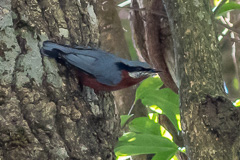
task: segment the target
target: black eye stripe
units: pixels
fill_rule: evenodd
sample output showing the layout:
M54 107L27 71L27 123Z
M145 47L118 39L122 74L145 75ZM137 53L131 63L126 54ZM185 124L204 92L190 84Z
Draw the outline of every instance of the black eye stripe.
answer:
M117 63L118 68L121 70L128 70L126 71L131 72L146 71L152 71L152 69L151 68L147 69L149 68L137 67L139 66L135 67L131 67L122 63Z

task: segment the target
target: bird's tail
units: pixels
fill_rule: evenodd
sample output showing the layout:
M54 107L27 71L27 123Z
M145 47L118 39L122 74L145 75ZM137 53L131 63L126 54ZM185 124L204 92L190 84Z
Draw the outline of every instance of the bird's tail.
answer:
M70 49L69 46L66 46L62 45L49 41L44 41L43 43L43 47L41 49L41 54L46 55L44 56L48 56L52 58L58 58L62 55L59 54L68 54L70 53Z

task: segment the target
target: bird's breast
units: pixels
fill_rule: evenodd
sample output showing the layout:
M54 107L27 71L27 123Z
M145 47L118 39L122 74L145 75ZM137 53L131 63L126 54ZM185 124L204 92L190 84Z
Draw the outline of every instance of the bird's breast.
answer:
M148 77L144 77L135 79L129 76L128 72L124 70L121 72L121 76L122 78L120 82L114 86L110 85L103 84L97 81L95 77L91 75L80 70L76 70L76 74L78 79L80 83L84 85L99 91L113 91L129 87L136 84L146 78Z

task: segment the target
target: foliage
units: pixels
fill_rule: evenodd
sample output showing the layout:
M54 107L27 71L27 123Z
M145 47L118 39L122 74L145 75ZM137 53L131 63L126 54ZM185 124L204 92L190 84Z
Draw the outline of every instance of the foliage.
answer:
M233 103L235 107L240 107L240 99L238 99Z
M160 125L147 117L142 117L134 119L129 125L130 131L131 132L125 133L121 138L120 136L119 141L115 149L115 152L117 156L137 155L142 154L155 154L155 155L152 160L156 160L160 158L162 160L166 159L167 160L173 156L176 152L178 150L178 146L174 143L168 139L162 136L160 132Z
M120 116L121 120L121 127L123 127L132 116L133 115L122 115Z
M158 113L158 109L159 107L162 111L164 115L165 113L177 130L179 129L178 124L176 117L176 114L179 114L179 96L176 94L171 90L169 88L159 89L163 84L159 77L150 77L141 84L138 88L136 92L136 96L135 101L139 99L141 99L142 103L147 106L157 105L155 106L158 106L153 109L154 108L150 108L152 109Z
M179 99L178 95L171 91L170 89L166 88L161 89L163 84L159 77L150 77L141 83L137 90L136 95L135 102L140 99L144 105L149 106L153 113L149 113L149 117L142 117L136 118L129 123L128 126L130 131L126 133L120 138L118 143L115 148L115 152L117 156L124 156L144 154L155 154L152 160L167 160L171 159L178 150L178 146L173 142L171 141L171 137L164 137L168 134L162 134L167 132L158 122L158 114L165 114L170 120L174 125L176 130L181 130L178 122L180 120L175 117L179 114ZM124 126L124 124L131 116L121 116L124 122L120 125Z
M229 2L224 4L220 7L219 8L216 14L215 15L216 17L221 16L228 12L233 10L240 9L240 4L239 4L235 2Z

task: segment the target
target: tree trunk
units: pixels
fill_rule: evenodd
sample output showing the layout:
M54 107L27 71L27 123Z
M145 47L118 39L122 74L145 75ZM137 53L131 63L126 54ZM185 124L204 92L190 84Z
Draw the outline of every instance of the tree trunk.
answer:
M131 6L131 10L130 15L131 25L133 33L133 39L139 56L141 57L153 66L158 70L162 71L159 75L164 83L164 87L168 87L177 93L178 91L177 83L176 78L176 70L174 56L173 47L173 42L170 28L165 9L162 1L158 0L147 0L149 1L141 0L133 0ZM178 134L178 132L172 124L170 120L164 115L159 115L159 123L166 128L172 135L175 143L180 147L184 147L182 136ZM186 156L180 152L177 156L179 160L185 160ZM137 156L136 160L139 158Z
M163 72L160 76L166 86L176 92L176 86L179 87L182 130L184 141L188 157L193 160L202 159L202 160L215 159L221 160L232 159L236 160L239 159L240 137L239 139L240 123L240 115L239 110L232 105L231 101L226 98L223 87L222 71L221 67L222 57L218 47L212 14L208 1L204 0L196 1L191 1L185 0L181 1L173 0L163 0L163 2L156 0L151 0L147 1L141 0L133 0L131 8L131 17L132 27L134 31L134 39L137 49L144 59ZM171 126L166 119L161 119L161 124L167 128ZM180 137L180 143L175 142L181 147L183 145ZM173 130L174 139L178 139L178 137Z
M183 135L188 157L193 160L202 159L216 159L221 160L232 159L236 160L240 158L238 153L240 145L239 141L240 121L240 115L239 110L232 105L231 101L226 98L224 93L221 66L222 56L220 52L219 52L211 10L208 1L204 0L190 2L186 0L182 1L170 0L163 0L168 16L174 42L174 52L176 55L177 69L179 85L179 90L181 105L180 107L181 111L182 125Z
M80 87L73 73L64 66L55 62L55 60L45 57L41 57L40 52L41 42L49 39L64 44L98 46L100 35L108 30L103 31L99 24L101 16L107 16L111 19L113 15L105 13L105 15L98 12L99 8L105 7L102 3L90 1L64 0L31 0L27 1L17 0L2 0L0 4L0 91L0 159L8 160L15 159L63 159L110 160L115 159L113 148L119 134L119 126L120 122L111 93L101 92L96 93L91 89L87 87ZM119 25L119 20L117 17L116 21L109 21L109 24L115 25ZM115 3L108 1L111 5L106 7L113 7ZM114 40L113 37L108 40Z
M178 93L178 88L176 84L175 75L176 70L174 62L174 57L173 53L171 33L164 7L160 0L151 0L147 1L141 0L133 0L132 2L131 21L134 41L139 55L155 68L161 72L159 74L165 86L171 89L175 92Z

